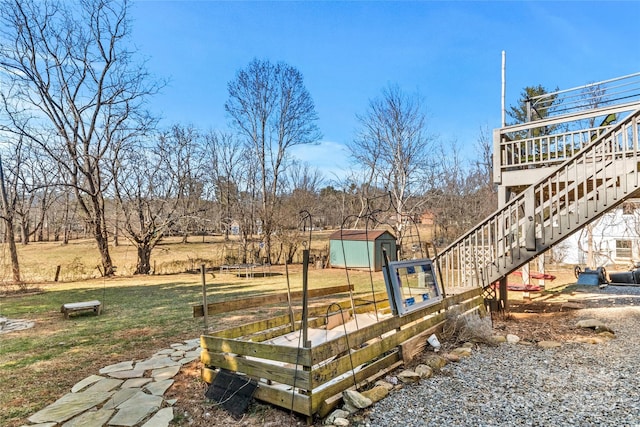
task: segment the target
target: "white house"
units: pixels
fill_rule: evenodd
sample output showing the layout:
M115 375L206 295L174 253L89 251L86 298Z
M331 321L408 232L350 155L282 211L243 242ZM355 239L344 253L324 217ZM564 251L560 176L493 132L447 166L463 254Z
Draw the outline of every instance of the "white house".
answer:
M600 218L569 237L554 249L555 257L561 259L563 263L584 265L591 268L616 265L621 266L628 266L634 261L640 261L640 199L630 199L612 211L605 214ZM591 240L595 265L588 265L588 253Z

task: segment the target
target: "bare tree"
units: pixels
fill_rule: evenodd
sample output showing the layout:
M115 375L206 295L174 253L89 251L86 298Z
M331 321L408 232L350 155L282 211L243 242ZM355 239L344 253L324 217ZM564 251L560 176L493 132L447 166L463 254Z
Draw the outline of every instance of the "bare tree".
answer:
M115 161L114 151L147 130L153 121L145 114L144 105L145 98L157 90L156 84L148 84L149 77L142 64L135 63L134 54L124 46L131 29L127 18L128 2L109 2L102 0L83 0L78 3L70 3L59 0L3 0L0 4L0 75L6 85L0 88L2 104L6 118L1 125L1 130L22 136L24 140L45 153L64 170L70 181L63 183L73 188L80 208L92 230L102 261L101 271L105 275L112 275L114 271L109 251L104 194L110 183L110 177L105 173L107 161Z
M174 223L175 230L182 234L182 243L187 243L189 233L193 231L204 210L204 204L202 198L204 187L205 164L203 139L195 128L191 126L175 125L161 135L158 147L161 151L160 155L164 156L164 165L170 178L175 181L179 192L176 196L179 202L177 207L179 211Z
M239 219L241 194L247 182L248 160L250 156L246 147L239 143L232 133L219 131L212 131L205 136L206 141L205 158L210 167L206 168L213 198L220 208L220 215L219 226L225 236L225 240L229 240L232 224ZM251 227L249 234L254 231Z
M433 172L433 162L428 154L433 145L434 138L427 133L427 121L422 98L417 94L406 94L398 86L390 85L382 91L382 95L370 101L367 113L357 117L360 124L360 129L357 137L349 146L352 157L366 175L365 187L374 186L390 193L396 212L393 225L396 236L401 244L405 219L416 213L421 205L420 195L428 190L428 175Z
M234 125L251 149L258 164L256 180L260 183L261 208L260 217L266 257L271 260L271 236L274 230L278 204L278 198L281 191L281 175L286 168L291 147L316 142L321 136L316 124L317 116L312 98L304 85L302 74L295 68L284 63L274 63L254 59L246 68L239 71L234 79L228 85L229 97L225 105Z
M127 147L118 153L118 162L115 161L113 170L115 194L118 205L122 211L121 221L123 233L137 248L137 263L135 274L148 274L151 270L151 253L169 229L186 216L190 216L194 213L184 211L185 205L183 198L188 197L190 182L176 165L177 159L181 159L190 150L181 139L183 129L175 125L172 129L160 135L156 144L150 147L140 146ZM145 167L141 168L142 163Z

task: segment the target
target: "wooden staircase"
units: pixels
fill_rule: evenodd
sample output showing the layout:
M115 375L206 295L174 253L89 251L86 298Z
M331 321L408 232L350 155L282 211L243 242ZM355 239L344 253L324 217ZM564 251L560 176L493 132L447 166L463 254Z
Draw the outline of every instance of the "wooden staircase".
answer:
M606 128L590 129L536 138L542 142L533 156L520 148L529 140L508 141L499 146L502 151L498 155L509 161L505 170L519 169L524 173L534 163L539 179L531 185L521 187L521 191L491 215L442 251L434 260L440 270L446 292L456 292L456 288L485 287L504 279L507 275L631 197L637 197L636 192L640 193L640 104L633 110L614 125L606 124ZM582 134L583 144L566 143L568 136L575 138L575 134Z

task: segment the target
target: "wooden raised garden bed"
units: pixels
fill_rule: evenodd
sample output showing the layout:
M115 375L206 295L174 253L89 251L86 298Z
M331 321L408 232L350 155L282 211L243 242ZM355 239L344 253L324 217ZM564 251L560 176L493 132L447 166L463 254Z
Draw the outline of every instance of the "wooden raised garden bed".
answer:
M346 298L331 305L309 307L308 334L310 342L306 348L295 334L300 335L302 313L294 314L296 332L292 333L292 322L288 314L216 332L201 336L202 356L202 379L211 384L220 368L246 375L258 381L255 398L309 417L326 415L341 402L342 392L347 389L364 387L410 360L424 348L427 336L441 329L450 309L457 307L456 313L468 313L485 310L480 288L457 295L447 297L438 303L409 313L402 317L390 315L386 293L376 294L375 299L378 312L387 312L386 316L368 323L360 320L360 329L349 331L340 319L353 316L350 299ZM354 298L358 319L375 319L371 294ZM224 306L232 310L242 307L241 301L234 304L223 303L209 304L209 314L220 313ZM338 324L332 329L324 329L327 323ZM194 306L194 315L202 314L202 305L198 311ZM342 308L342 317L336 304Z

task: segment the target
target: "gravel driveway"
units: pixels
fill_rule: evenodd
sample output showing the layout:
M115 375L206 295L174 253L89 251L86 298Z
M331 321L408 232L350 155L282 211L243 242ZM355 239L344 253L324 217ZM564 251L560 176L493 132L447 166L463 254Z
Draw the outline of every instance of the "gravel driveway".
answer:
M370 408L357 420L352 420L352 425L365 426L620 426L640 426L640 306L640 287L610 287L604 290L593 289L587 294L576 293L571 297L582 297L586 301L603 301L602 306L577 310L571 321L589 318L599 319L616 332L616 338L599 344L589 344L564 341L559 348L543 349L534 345L504 344L497 347L481 346L470 357L446 366L439 374L393 392Z

